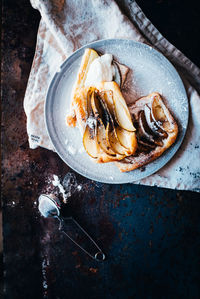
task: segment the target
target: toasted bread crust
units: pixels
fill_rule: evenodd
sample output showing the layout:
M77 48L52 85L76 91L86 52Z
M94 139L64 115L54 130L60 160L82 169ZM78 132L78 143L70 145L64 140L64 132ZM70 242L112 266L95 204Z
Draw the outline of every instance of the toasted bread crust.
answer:
M90 66L94 59L98 58L99 56L97 52L92 49L87 48L89 49L86 49L82 59L80 67L75 84L73 88L71 101L70 108L70 113L67 115L66 120L66 124L69 126L74 127L76 126L76 122L78 119L79 126L82 133L83 129L80 124L81 123L80 118L85 117L84 115L84 111L80 110L81 99L79 99L79 90L83 88L87 75Z

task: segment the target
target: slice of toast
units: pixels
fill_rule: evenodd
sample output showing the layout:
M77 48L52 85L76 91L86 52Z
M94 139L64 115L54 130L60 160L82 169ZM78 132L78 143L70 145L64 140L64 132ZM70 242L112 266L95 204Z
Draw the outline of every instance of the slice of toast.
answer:
M163 154L175 141L177 137L178 133L178 126L175 120L171 114L169 110L164 103L162 98L160 94L155 92L145 97L140 98L133 104L129 108L130 112L133 117L134 126L136 127L136 132L138 144L138 148L134 155L127 157L123 160L115 163L121 172L127 172L136 169L149 163L153 161Z
M69 126L74 127L76 126L77 116L77 109L78 111L80 107L75 105L76 103L76 97L79 96L80 91L84 86L89 68L92 63L95 59L99 57L98 53L94 50L89 48L88 47L85 51L81 61L81 63L79 71L77 75L76 81L73 88L70 106L70 113L67 115L66 120L66 124Z

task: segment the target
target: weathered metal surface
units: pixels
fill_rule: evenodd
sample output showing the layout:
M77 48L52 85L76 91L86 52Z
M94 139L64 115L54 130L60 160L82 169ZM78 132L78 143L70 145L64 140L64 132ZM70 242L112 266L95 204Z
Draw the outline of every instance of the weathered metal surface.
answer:
M4 37L2 117L3 158L2 165L4 244L5 298L96 298L199 298L200 231L199 212L200 207L199 194L195 193L130 185L109 185L97 183L86 179L74 173L59 158L55 153L42 149L30 150L28 147L23 108L23 98L33 55L39 16L37 12L32 9L28 1L23 0L16 4L16 1L4 1ZM64 215L71 214L90 233L107 255L106 262L98 263L88 257L74 246L65 236L58 232L58 224L56 220L42 218L39 214L37 206L37 199L40 193L58 192L51 182L53 174L57 174L61 178L69 179L72 195L69 199L69 203L64 208Z

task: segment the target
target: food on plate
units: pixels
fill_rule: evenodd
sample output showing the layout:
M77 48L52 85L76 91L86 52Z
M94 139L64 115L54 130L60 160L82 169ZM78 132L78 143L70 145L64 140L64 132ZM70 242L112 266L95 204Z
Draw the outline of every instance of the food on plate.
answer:
M164 102L160 94L155 92L145 97L140 98L128 107L121 90L122 89L129 70L127 66L121 64L113 59L112 54L99 55L94 49L86 49L82 59L81 65L78 74L72 93L71 104L71 112L67 116L66 121L68 126L78 126L82 135L82 139L85 150L92 160L98 163L116 162L116 166L123 172L130 171L142 166L156 159L168 148L175 142L178 132L178 127L176 122Z
M178 133L178 126L175 120L166 106L160 94L158 93L153 93L149 95L138 100L129 107L130 112L133 116L134 120L134 124L136 128L136 132L138 144L138 147L134 155L127 157L121 162L117 163L117 167L123 172L130 171L147 164L162 155L164 151L170 147L175 141L177 137Z
M119 97L119 92L117 83L113 82L102 82L94 87L87 87L80 89L78 95L75 99L74 107L76 107L77 122L83 134L83 144L86 151L97 163L104 163L114 161L119 161L135 152L137 147L137 141L134 127L129 113L124 115L127 119L126 122L132 131L124 130L119 120L118 123L114 117L116 113L114 104L111 106L107 105L106 96L108 91ZM120 136L123 134L123 138L126 142L126 147L120 141L116 132L120 128L123 130ZM125 104L122 105L121 110L123 114ZM115 88L117 88L117 92L115 92Z
M87 48L83 56L80 67L74 87L72 93L70 112L66 117L66 121L68 126L75 127L77 119L76 110L80 113L77 115L81 117L81 115L78 108L76 107L77 103L76 99L82 87L89 87L102 82L109 82L115 80L121 87L124 83L129 70L128 67L113 60L113 56L110 54L106 54L99 56L97 52L93 49ZM116 73L116 67L118 71Z

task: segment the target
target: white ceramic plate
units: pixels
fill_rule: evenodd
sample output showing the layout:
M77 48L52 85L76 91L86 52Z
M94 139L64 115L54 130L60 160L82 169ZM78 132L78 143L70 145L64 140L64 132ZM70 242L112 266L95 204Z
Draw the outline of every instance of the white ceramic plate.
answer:
M77 172L90 179L105 183L129 183L146 177L154 173L164 166L173 156L180 146L182 142L187 128L189 111L187 95L180 77L175 69L169 61L160 53L147 45L129 40L117 39L110 39L106 40L102 40L86 45L72 54L62 65L60 72L56 73L50 85L46 99L45 112L46 123L48 132L55 149L64 162ZM142 169L137 169L133 171L125 173L121 173L114 163L99 164L95 164L85 152L83 148L81 136L77 128L71 128L67 127L65 121L67 112L69 111L72 87L73 87L84 51L88 47L96 50L102 53L111 53L117 61L128 66L132 71L129 76L127 83L132 90L132 95L125 99L131 101L154 91L160 92L164 98L167 105L177 121L179 126L179 134L175 144L160 157L147 165Z

